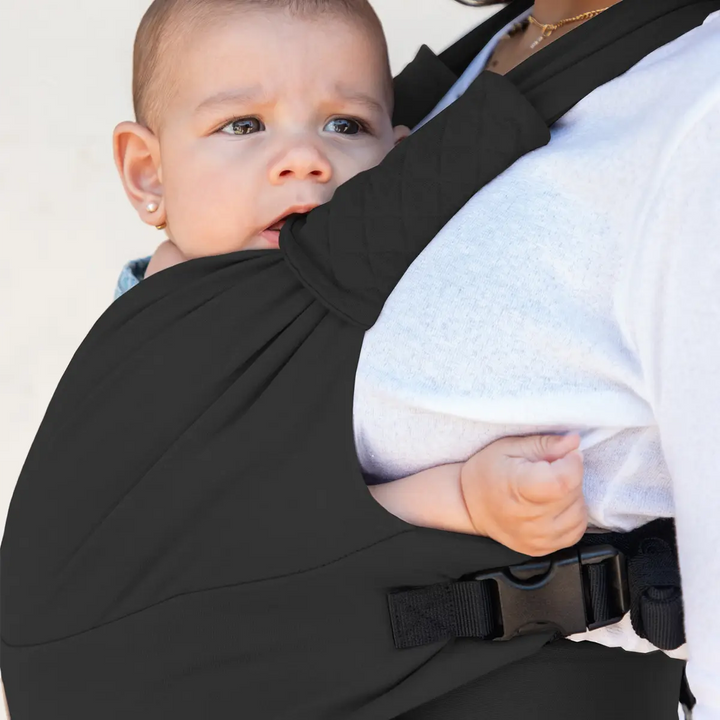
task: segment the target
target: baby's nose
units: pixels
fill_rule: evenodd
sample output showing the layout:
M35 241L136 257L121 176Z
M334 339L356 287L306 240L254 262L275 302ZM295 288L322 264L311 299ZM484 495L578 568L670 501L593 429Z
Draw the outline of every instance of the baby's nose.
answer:
M291 148L272 166L270 174L271 183L280 184L291 179L298 179L302 180L311 179L317 182L324 183L330 181L332 174L332 168L326 156L316 148L310 145L303 145Z

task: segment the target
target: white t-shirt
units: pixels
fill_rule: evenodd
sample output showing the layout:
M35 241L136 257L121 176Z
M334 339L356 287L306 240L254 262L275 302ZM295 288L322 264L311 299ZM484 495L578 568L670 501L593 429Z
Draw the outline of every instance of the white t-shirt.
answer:
M551 143L525 156L476 194L417 259L391 296L377 324L367 333L358 369L355 402L356 444L365 471L384 478L396 478L436 465L463 460L502 436L543 432L581 431L585 461L585 493L593 526L625 532L658 517L676 516L686 615L689 680L699 701L694 720L720 720L720 622L717 617L720 583L720 365L720 12L715 12L702 25L652 53L626 73L592 92L553 126ZM639 651L653 649L633 633L627 617L622 625L592 632L590 639ZM485 64L490 46L447 95L453 101Z

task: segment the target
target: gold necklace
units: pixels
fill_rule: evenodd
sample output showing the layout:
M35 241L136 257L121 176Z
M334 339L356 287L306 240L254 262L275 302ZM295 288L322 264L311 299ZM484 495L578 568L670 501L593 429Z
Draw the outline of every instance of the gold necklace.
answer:
M579 15L559 21L555 23L544 24L537 21L531 14L528 18L529 22L541 28L542 34L530 45L530 49L534 49L539 43L560 27L568 23L591 18L608 9L609 6L604 8L583 13Z

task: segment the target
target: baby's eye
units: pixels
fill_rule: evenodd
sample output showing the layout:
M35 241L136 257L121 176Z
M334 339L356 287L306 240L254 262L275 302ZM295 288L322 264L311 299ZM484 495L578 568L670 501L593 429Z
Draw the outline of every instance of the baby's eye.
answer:
M220 132L232 135L248 135L265 129L265 127L259 119L253 117L249 117L232 121L222 128L221 128Z
M366 131L366 128L359 121L349 118L335 118L327 123L326 128L334 126L335 130L330 130L339 134L352 135Z

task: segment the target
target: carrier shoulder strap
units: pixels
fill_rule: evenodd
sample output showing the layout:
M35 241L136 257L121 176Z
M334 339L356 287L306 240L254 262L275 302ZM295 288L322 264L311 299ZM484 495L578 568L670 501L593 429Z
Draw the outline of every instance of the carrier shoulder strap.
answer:
M338 188L333 200L304 216L294 216L281 231L280 246L295 274L328 309L350 322L366 329L374 324L386 300L411 263L455 213L481 188L521 157L549 142L549 127L595 89L621 75L653 51L701 24L710 13L720 8L720 0L623 0L535 54L504 76L485 71L478 76L463 96L391 151L381 164L357 176ZM470 58L471 41L486 42L496 27L525 10L529 0L517 0L438 57L425 47L395 82L399 105L395 117L414 123L440 99Z

